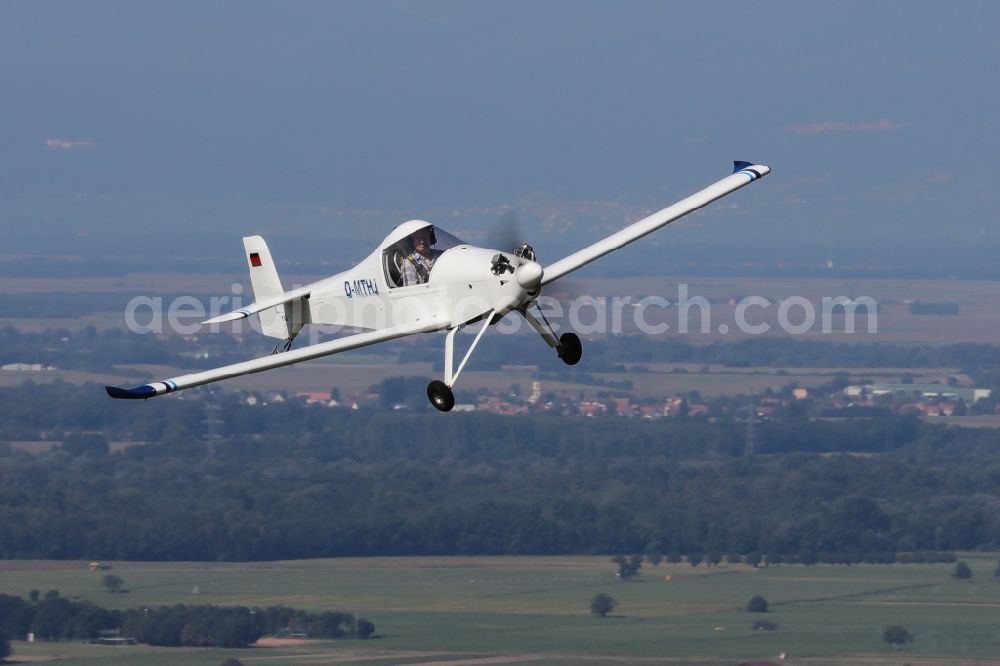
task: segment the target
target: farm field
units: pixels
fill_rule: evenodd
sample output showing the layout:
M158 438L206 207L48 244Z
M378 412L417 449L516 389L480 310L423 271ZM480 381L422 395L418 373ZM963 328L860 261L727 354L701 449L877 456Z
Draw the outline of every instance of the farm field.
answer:
M861 279L861 278L734 278L667 276L654 278L574 278L566 284L558 283L545 293L564 304L567 315L569 300L579 295L607 299L605 308L610 326L614 299L630 299L620 307L621 333L638 333L633 305L651 294L676 303L685 288L689 299L701 297L710 303L710 325L703 331L699 307L689 308L689 332L678 334L678 307L648 308L644 318L648 324L670 323L670 329L656 336L681 336L692 342L735 340L748 336L740 332L735 324L736 303L747 296L765 297L771 304L765 307L751 306L746 312L747 323L770 325L769 335L784 335L779 326L778 305L783 298L802 297L815 305L816 323L811 330L793 338L838 341L838 342L957 343L968 342L990 343L996 340L995 332L1000 329L1000 283L991 281ZM78 318L30 318L11 310L0 311L0 326L12 325L23 331L37 331L47 327L81 328L90 325L98 328L123 327L127 294L145 294L154 297L167 294L193 295L207 305L212 297L232 297L235 285L243 285L248 278L243 274L131 274L104 278L0 278L0 295L30 295L44 300L46 294L78 294L85 303L88 294L122 293L121 308L114 311L89 313ZM860 308L855 322L855 333L846 333L843 312L833 314L830 333L821 332L821 299L844 296L851 298L870 297L880 304L877 333L869 333L864 308ZM907 305L914 301L959 304L959 315L911 315ZM286 287L303 284L324 276L283 275ZM792 308L788 315L790 323L797 324L802 321L801 308ZM592 308L581 307L581 320L591 324L594 320ZM245 286L237 286L244 304L250 301L250 291ZM720 333L720 325L725 325L727 332Z
M1000 664L1000 583L993 579L996 554L963 555L975 574L971 582L952 579L950 565L865 565L850 567L784 566L754 569L742 565L692 568L686 565L645 565L637 582L620 582L606 557L479 557L343 559L260 563L113 563L128 593L109 594L84 562L0 561L0 593L27 595L28 589L55 590L111 608L145 607L180 603L261 606L282 604L304 609L354 611L376 623L377 641L316 641L248 650L178 650L146 647L104 648L75 644L13 643L16 655L60 657L62 664L145 663L217 664L232 655L247 663L290 664L627 664L736 664L748 659L774 659L786 651L788 664ZM880 640L883 628L902 624L916 639L898 654ZM589 599L599 591L618 599L618 608L606 619L589 615ZM745 602L760 593L772 607L766 615L746 613ZM765 619L778 625L776 632L750 630L755 619Z

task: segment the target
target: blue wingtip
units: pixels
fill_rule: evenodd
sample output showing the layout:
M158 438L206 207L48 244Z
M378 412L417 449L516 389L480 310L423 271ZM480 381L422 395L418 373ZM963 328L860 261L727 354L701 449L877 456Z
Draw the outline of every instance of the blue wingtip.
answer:
M106 393L112 398L119 399L144 399L153 397L157 395L155 387L147 385L144 385L129 389L111 386L105 386Z
M753 162L741 161L734 161L733 173L737 173L742 170L748 167L753 166Z

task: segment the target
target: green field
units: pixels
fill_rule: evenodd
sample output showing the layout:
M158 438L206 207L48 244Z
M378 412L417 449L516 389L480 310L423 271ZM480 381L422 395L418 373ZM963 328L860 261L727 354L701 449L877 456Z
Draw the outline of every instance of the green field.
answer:
M66 664L217 664L235 653L243 663L294 664L394 664L529 663L534 664L637 663L735 664L748 659L774 659L782 651L791 655L787 663L832 664L873 663L1000 663L1000 583L993 579L996 555L966 556L976 576L970 581L953 580L950 565L906 565L835 567L785 566L757 569L740 566L645 566L638 582L617 581L613 565L604 557L377 558L241 564L181 563L114 563L114 572L124 579L128 594L110 594L100 586L101 573L90 573L85 562L0 562L0 592L25 596L30 589L55 590L113 608L142 607L179 603L196 604L287 605L302 609L357 612L375 623L379 640L319 642L236 651L13 643L17 656L58 656ZM906 627L917 640L898 655L881 642L881 630L893 623ZM608 592L620 602L612 616L602 619L589 615L589 600L597 592ZM765 595L772 607L766 617L748 613L742 607L755 594ZM749 626L762 617L780 626L776 632L753 632Z

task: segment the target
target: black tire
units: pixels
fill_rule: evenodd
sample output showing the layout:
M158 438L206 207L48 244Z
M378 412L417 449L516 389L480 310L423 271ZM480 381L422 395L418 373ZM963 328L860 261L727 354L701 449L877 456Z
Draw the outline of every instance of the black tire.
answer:
M558 355L561 360L568 365L575 365L582 359L582 344L579 338L575 333L568 332L561 335L559 339L560 344Z
M427 391L428 398L433 406L441 412L448 412L454 407L455 401L454 395L451 389L443 382L439 380L434 380L428 384Z

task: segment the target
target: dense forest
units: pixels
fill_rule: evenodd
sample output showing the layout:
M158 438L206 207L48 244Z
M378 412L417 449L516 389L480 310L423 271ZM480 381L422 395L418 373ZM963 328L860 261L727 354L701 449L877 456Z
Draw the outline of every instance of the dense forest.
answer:
M35 439L40 431L62 442L58 448L33 455L0 443L0 557L159 560L256 560L355 555L606 553L755 553L802 561L892 561L898 552L1000 548L1000 457L996 431L930 425L911 418L770 421L757 425L757 456L744 456L746 429L738 423L495 416L477 413L448 415L332 409L292 400L266 406L242 404L233 393L219 396L220 439L205 441L205 400L171 400L110 404L97 388L53 384L0 390L0 439ZM146 442L110 453L107 440Z

